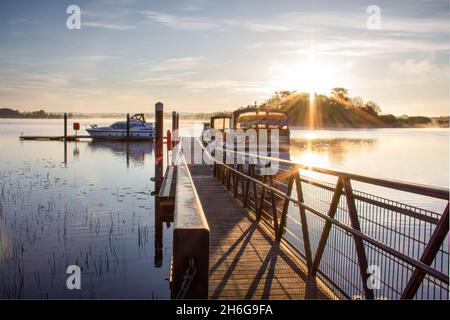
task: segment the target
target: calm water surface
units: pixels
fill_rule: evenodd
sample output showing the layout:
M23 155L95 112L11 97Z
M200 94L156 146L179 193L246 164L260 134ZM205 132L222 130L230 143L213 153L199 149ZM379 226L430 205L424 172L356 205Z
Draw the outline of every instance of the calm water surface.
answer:
M61 120L0 120L0 298L170 298L169 279L172 236L171 224L167 222L155 224L154 197L149 193L155 188L150 179L154 174L154 155L152 143L93 142L87 141L68 143L66 162L63 142L33 141L18 141L19 134L62 135ZM356 130L322 131L292 130L291 160L321 167L327 167L374 176L447 187L449 179L449 142L447 129L380 129L376 130ZM73 264L82 267L82 290L69 291L66 287L66 267ZM182 123L182 127L194 129L197 136L202 124ZM86 123L109 124L115 120L82 120ZM155 228L163 228L162 239L156 239ZM162 242L162 249L154 247ZM165 123L165 129L169 129L170 123ZM154 252L162 252L162 257Z

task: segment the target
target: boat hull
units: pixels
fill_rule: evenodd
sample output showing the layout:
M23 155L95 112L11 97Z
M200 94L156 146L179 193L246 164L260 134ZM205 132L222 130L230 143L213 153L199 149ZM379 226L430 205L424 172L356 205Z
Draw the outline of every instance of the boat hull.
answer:
M130 131L130 135L128 138L126 130L109 130L89 129L85 129L93 139L112 140L154 140L155 136L153 131L148 130Z

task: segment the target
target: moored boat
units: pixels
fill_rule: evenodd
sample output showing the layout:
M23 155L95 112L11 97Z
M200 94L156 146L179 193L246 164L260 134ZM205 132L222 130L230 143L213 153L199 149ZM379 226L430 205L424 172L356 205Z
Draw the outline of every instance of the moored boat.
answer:
M129 118L129 137L127 133L128 129L127 121L118 121L109 126L100 127L96 125L92 125L88 128L86 130L93 139L123 140L125 139L140 140L153 140L155 137L155 131L153 123L149 123L145 122L144 114L136 114Z

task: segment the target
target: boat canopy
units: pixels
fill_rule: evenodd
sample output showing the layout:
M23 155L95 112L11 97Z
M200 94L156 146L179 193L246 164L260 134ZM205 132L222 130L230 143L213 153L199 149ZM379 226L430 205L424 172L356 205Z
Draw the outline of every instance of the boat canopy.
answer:
M260 114L256 115L241 115L238 121L241 127L246 128L244 127L261 126L270 126L283 127L288 125L288 117L283 114Z
M238 128L266 126L285 127L289 125L288 116L279 110L272 108L268 108L248 107L239 109L233 112L233 127Z

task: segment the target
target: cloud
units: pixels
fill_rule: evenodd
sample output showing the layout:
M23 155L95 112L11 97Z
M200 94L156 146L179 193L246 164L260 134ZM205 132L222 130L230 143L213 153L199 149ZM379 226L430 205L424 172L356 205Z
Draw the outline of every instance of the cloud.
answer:
M83 22L83 20L81 26L83 27L87 27L105 29L114 30L118 31L122 31L134 29L137 27L135 26L130 25L114 24L98 22Z
M146 17L154 22L179 30L225 30L231 28L241 28L256 32L272 32L289 31L293 28L280 24L275 24L267 22L263 22L246 20L222 18L189 17L185 16L176 15L153 11L142 11L141 13Z
M207 30L216 29L221 27L219 23L214 22L213 20L204 18L184 17L159 12L151 11L142 11L141 13L146 17L151 20L155 22L175 29L182 30Z
M235 27L239 27L248 29L252 31L259 32L272 32L287 31L294 30L290 27L286 26L277 24L263 23L256 22L246 21L231 19L223 19L222 22L226 25Z
M414 34L427 34L431 33L435 34L440 33L445 35L449 33L448 16L436 17L431 18L424 16L414 17L410 17L395 15L390 15L381 10L381 30L369 30L366 23L369 16L365 10L333 11L332 13L324 12L292 12L281 14L276 18L282 21L285 21L287 25L298 30L306 25L309 30L325 30L332 31L338 29L349 31L349 30L360 31L370 31L374 33Z
M403 74L409 76L417 76L426 75L430 73L438 71L438 69L429 59L417 60L413 59L409 59L402 62L395 62L391 63L390 68L391 73L396 73Z
M164 71L172 71L187 70L197 68L204 62L205 62L203 57L184 57L180 58L174 58L166 59L156 63L150 64L150 70L159 72Z

